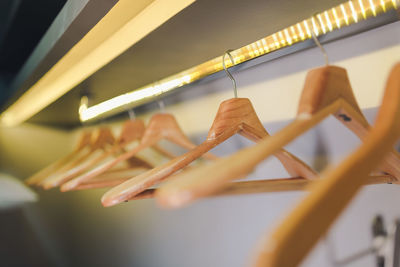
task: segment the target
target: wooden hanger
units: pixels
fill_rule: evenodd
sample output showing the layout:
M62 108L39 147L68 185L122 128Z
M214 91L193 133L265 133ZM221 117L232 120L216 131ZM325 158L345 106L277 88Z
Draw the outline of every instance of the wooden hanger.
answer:
M125 121L122 127L121 133L120 136L117 141L117 145L115 145L120 147L118 148L123 148L134 141L139 140L143 137L145 130L145 125L143 121L144 120L134 119L130 119L126 121ZM152 148L162 155L166 157L171 159L176 157L176 155L157 145L157 144L152 147Z
M310 71L307 76L300 102L298 114L295 120L276 134L263 140L253 147L246 148L226 158L222 158L206 166L201 166L190 171L183 172L170 179L167 183L158 189L156 193L157 200L163 207L179 207L197 199L217 192L227 185L227 181L243 177L258 165L263 160L277 151L294 139L317 124L326 117L332 114L359 137L363 139L368 132L370 126L359 108L352 91L346 70L336 66L325 66ZM397 151L392 150L381 165L380 169L398 179L400 178L400 162Z
M64 165L71 161L82 153L86 150L90 149L90 145L91 141L92 133L91 131L84 131L81 135L79 139L78 143L75 149L71 153L51 164L46 167L25 180L25 183L29 185L34 185L40 182L49 176L60 168Z
M108 158L118 156L118 154L125 153L124 148L131 143L142 138L145 130L144 122L140 120L132 119L126 121L123 125L119 138L111 146L104 147L94 156L90 158L71 169L57 176L52 179L47 181L47 184L42 185L46 188L50 188L61 185L63 183L70 180L95 167L100 163ZM152 165L145 161L137 157L131 157L126 161L132 170L137 169L141 169L145 168L149 169L153 167ZM160 148L158 151L164 155L171 156L161 149ZM111 136L111 130L108 136Z
M309 191L312 186L320 181L320 179L314 180L308 180L301 177L292 177L290 178L282 178L262 180L257 180L234 182L229 183L220 190L209 195L209 197L240 195L281 192L300 191ZM397 181L393 176L387 175L379 175L375 176L366 176L365 178L364 185L391 184ZM158 189L152 188L144 190L140 193L129 198L124 202L130 201L154 198ZM75 189L77 190L90 188L109 187L114 186L120 183L114 183L110 182L102 184L99 183L99 187L91 187L83 184Z
M70 161L63 165L59 168L53 173L46 177L36 184L38 186L42 186L48 180L50 180L67 171L75 166L79 165L81 162L86 160L95 154L97 150L103 147L103 146L110 145L110 142L114 142L114 138L109 130L105 128L99 128L98 130L92 133L91 138L92 139L89 144L89 149L84 151L84 152L79 154L79 156L75 157Z
M246 98L234 98L222 102L206 139L203 143L181 156L169 162L133 178L111 189L103 196L102 200L103 206L110 206L119 203L132 197L186 166L205 153L237 133L242 135L254 141L258 141L269 136L256 114L250 100ZM280 150L275 155L282 163L285 168L291 176L299 176L310 179L314 179L317 175L310 167L288 152L284 150Z
M338 166L325 171L322 175L323 179L312 187L311 191L281 223L268 241L262 245L262 249L257 258L255 266L271 267L276 266L294 267L298 265L334 221L357 193L364 181L366 175L381 162L384 157L392 150L395 143L400 137L400 62L392 70L388 79L384 96L375 124L361 146ZM297 240L302 240L299 246Z
M102 205L107 206L114 205L131 198L138 194L174 173L182 169L206 152L218 145L237 133L242 135L249 139L257 142L263 138L270 136L263 126L255 112L250 100L246 98L237 98L236 81L225 66L225 55L229 55L231 62L235 63L229 49L222 57L222 62L225 72L232 82L234 91L235 98L227 100L221 103L211 128L205 141L194 149L179 157L167 163L135 177L113 188L104 194L102 198ZM310 167L290 153L284 150L280 150L274 154L280 161L291 176L299 176L309 179L314 179L317 175Z
M84 157L79 158L74 162L66 166L50 177L41 182L41 186L46 189L49 189L57 186L69 179L79 174L89 167L121 150L119 143L115 139L110 129L106 127L102 127L99 131L98 135L92 146L92 151ZM132 121L125 124L125 127L119 139L122 142L133 141L144 132L143 131L140 122ZM135 158L129 162L130 165L150 168L153 167L141 159ZM134 127L134 126L138 127L136 132Z
M132 157L144 149L154 146L163 139L167 140L188 150L192 149L197 146L191 142L182 131L173 115L165 113L159 113L152 116L139 145L127 152L110 161L109 161L82 175L66 183L61 186L61 192L72 190L79 185L105 172L115 166L119 163ZM204 154L204 157L210 159L217 159L213 154Z
M92 179L86 182L76 190L99 188L113 186L114 186L138 174L143 172L151 167L150 165L143 164L142 161L135 157L132 157L127 160L130 165L124 169L108 171L96 179ZM119 150L126 152L124 148L129 144L136 140L140 140L143 136L145 129L144 122L141 120L135 119L131 119L124 122L122 129L121 134L113 148L107 151L107 155L102 155L97 159L91 162L90 166L86 166L86 169L89 169L102 160L110 155L115 153ZM152 146L153 149L162 155L171 159L177 156L156 144ZM68 180L69 176L66 180Z
M97 189L96 188L112 187L117 185L127 180L148 170L147 168L121 168L117 169L113 169L99 175L87 181L83 182L71 190Z

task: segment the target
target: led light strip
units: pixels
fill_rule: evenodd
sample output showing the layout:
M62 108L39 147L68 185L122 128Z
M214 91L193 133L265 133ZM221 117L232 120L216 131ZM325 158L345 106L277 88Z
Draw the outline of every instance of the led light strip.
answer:
M396 0L352 0L318 14L311 18L298 23L237 50L230 52L234 58L234 65L244 62L299 42L312 38L311 30L318 36L352 24L387 11L398 8L398 4ZM223 70L222 61L222 57L218 57L204 63L159 81L136 90L113 98L93 106L81 108L79 113L81 121L87 121L95 118L118 113L124 110L128 107L138 106L147 102L163 93L170 91L217 72ZM225 65L228 67L232 66L231 60L226 59Z

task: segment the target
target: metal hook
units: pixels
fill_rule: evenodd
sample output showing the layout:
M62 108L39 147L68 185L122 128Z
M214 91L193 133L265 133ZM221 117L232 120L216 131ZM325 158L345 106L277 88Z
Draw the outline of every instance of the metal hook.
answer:
M232 63L232 65L235 65L234 60L230 52L234 51L230 49L223 54L223 55L222 61L223 67L227 75L231 81L233 86L234 93L234 97L237 98L237 87L235 79L233 77L226 67L225 62L225 55L228 54Z
M159 106L160 110L161 113L165 113L165 104L163 100L161 99L160 99L157 101Z
M133 109L129 109L128 112L130 120L135 120L136 119L136 115Z
M326 51L319 41L316 35L315 34L314 24L313 22L315 15L315 14L311 16L312 27L311 34L313 39L316 44L320 49L324 57L325 63L327 65L329 65L329 59ZM321 28L321 25L317 18L316 20Z

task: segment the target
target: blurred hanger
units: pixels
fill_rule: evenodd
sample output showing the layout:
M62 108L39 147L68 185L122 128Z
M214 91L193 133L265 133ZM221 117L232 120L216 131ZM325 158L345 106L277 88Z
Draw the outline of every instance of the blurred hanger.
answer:
M92 142L90 142L90 149L84 153L65 164L54 173L44 179L37 184L41 186L46 189L53 188L52 184L57 182L58 178L63 176L67 172L75 167L79 166L83 162L97 156L97 155L102 153L104 149L106 149L111 146L115 143L115 139L111 132L109 128L105 127L102 127L92 133Z
M267 157L278 151L294 139L316 125L329 115L333 115L362 140L367 135L370 126L361 111L356 101L345 69L335 66L327 65L308 72L298 110L298 114L294 121L272 136L263 140L253 147L246 148L228 157L219 159L211 164L178 174L157 190L157 199L160 204L166 207L179 207L200 198L217 192L228 185L228 181L241 178L248 173ZM380 167L384 174L390 174L398 180L400 176L400 159L398 153L392 150L385 158ZM327 54L315 37L317 44L325 55Z
M293 267L297 266L340 214L359 190L369 172L373 170L392 149L395 143L400 137L400 62L392 70L388 79L384 96L375 124L361 146L338 166L325 171L320 177L325 177L310 189L311 191L283 221L266 243L262 245L262 250L257 259L256 266L270 267L277 266ZM301 239L301 246L295 243Z
M46 190L57 186L75 177L89 169L96 166L97 164L106 159L114 156L121 152L125 146L140 138L143 134L144 130L144 125L142 121L138 120L128 120L124 125L119 138L115 140L110 129L106 127L101 127L98 137L93 146L93 150L90 156L83 159L79 159L75 164L67 166L60 171L48 178L44 180L41 184ZM153 166L140 158L131 158L128 162L129 166L148 169Z
M90 150L92 133L91 131L83 131L80 137L77 145L75 149L71 153L51 164L46 167L33 175L24 181L29 185L34 185L39 183L46 178L56 171L64 165L71 161L78 156L86 151Z
M38 181L37 181L35 185L40 186L47 180L51 179L56 176L61 174L78 165L83 161L89 158L94 154L100 149L113 143L114 142L114 138L111 134L109 130L103 127L91 133L91 140L88 144L88 148L80 153L75 157L68 161L62 165L49 175L44 177Z
M290 178L282 178L262 180L241 181L237 182L230 182L221 189L207 196L210 197L216 197L223 196L242 195L266 193L300 191L309 191L312 184L316 184L320 181L319 179L315 180L308 180L301 177L292 177ZM389 184L396 182L395 178L389 175L380 175L376 176L369 176L365 177L364 185ZM156 194L157 189L151 188L152 189L147 189L136 195L132 196L124 201L140 200L145 199L154 198ZM82 186L75 189L85 189L89 187L86 185L82 184ZM118 183L113 184L110 182L106 185L109 187L117 185Z
M117 204L134 196L172 174L185 167L209 150L220 144L234 135L239 134L253 141L258 141L269 136L255 112L250 100L246 98L237 98L236 82L225 66L225 55L228 54L233 65L234 61L229 50L222 57L223 67L232 82L234 91L235 97L221 103L206 140L201 144L185 154L169 162L133 178L111 189L103 196L102 200L103 206L109 206ZM299 176L309 179L314 179L317 175L311 168L293 155L283 149L275 152L275 155L280 161L291 176L297 177Z
M109 170L101 175L85 182L79 188L75 188L76 190L99 188L114 186L128 179L141 173L150 168L150 166L143 165L138 162L136 157L133 157L127 160L131 165L124 168L114 169ZM117 148L113 150L108 150L109 154L114 153L119 148L123 149L127 145L131 143L136 140L140 140L143 136L145 130L145 126L143 121L136 118L133 110L129 110L129 120L125 121L125 122L122 128L121 134L116 144ZM151 147L162 155L170 159L175 157L175 155L164 149L156 144ZM92 166L97 163L98 162L93 162ZM106 157L103 156L100 160ZM126 152L125 150L122 151ZM86 168L89 169L90 167Z
M145 130L145 125L143 121L144 120L137 119L133 109L129 109L128 112L129 116L129 120L125 121L121 131L121 134L117 142L117 145L122 148L131 143L134 141L139 140L143 137ZM161 147L156 144L152 148L162 155L168 158L173 158L177 156Z
M160 141L164 139L179 146L188 150L192 149L197 146L191 142L188 137L184 134L173 115L161 112L152 116L139 145L127 152L114 159L109 161L82 175L66 183L61 186L61 191L67 191L72 190L79 185L97 176L106 172L121 162L131 158L144 149L154 146ZM210 159L215 159L216 157L210 154L205 154L204 157ZM163 106L162 102L159 102L161 111L163 111Z

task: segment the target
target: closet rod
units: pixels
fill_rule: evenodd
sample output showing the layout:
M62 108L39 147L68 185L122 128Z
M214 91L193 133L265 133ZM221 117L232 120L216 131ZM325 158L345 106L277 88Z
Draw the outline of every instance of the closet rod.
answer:
M369 30L399 20L399 14L400 0L351 0L330 9L322 12L250 44L232 51L234 65L230 60L226 59L225 63L227 67L234 67L234 69L244 69L290 54L316 46L312 38L312 30L322 44ZM165 95L176 91L186 85L200 81L206 81L220 77L223 69L221 56L213 59L184 71L124 94L115 97L90 107L84 105L79 108L80 121L95 121L156 100L161 94Z

